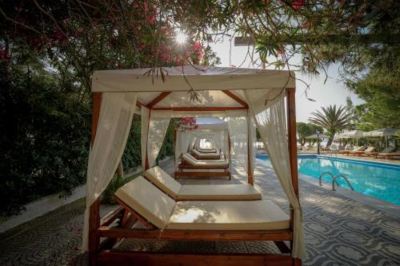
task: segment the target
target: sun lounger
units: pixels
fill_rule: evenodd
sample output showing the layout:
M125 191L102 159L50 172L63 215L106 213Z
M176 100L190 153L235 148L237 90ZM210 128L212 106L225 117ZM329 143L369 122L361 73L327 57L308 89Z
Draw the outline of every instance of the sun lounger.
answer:
M181 158L181 162L178 166L178 170L175 173L175 178L184 177L223 177L227 176L231 180L231 174L229 168L229 161L224 159L214 160L198 160L188 153L184 153Z
M351 151L349 151L348 155L353 155L357 156L363 153L366 149L366 147L360 146L361 147L356 147Z
M104 217L96 231L96 237L104 241L96 252L96 262L100 265L162 265L166 263L170 265L191 265L197 260L207 261L212 264L225 265L228 261L228 265L263 265L267 262L278 265L300 265L298 260L290 256L291 249L284 241L293 241L293 233L290 223L290 217L271 201L267 200L247 201L184 201L176 202L144 178L139 177L119 188L115 194L116 200L121 206ZM256 253L236 254L211 253L207 254L185 254L177 252L165 252L161 254L156 251L144 250L131 250L123 251L118 249L121 239L134 239L138 240L179 242L186 241L223 241L227 243L235 241L274 241L281 254Z
M225 169L229 168L229 163L228 161L224 159L214 160L198 160L188 153L184 153L182 156L182 161L181 165L183 165L183 168L198 169Z
M121 187L115 194L116 197L123 206L136 213L157 229L161 230L159 233L160 239L171 230L184 230L184 232L203 230L278 230L290 228L289 220L289 216L283 212L280 208L271 201L267 200L249 201L183 201L177 202L169 197L143 177L139 177Z
M195 147L196 150L203 153L214 153L218 152L217 150L213 148L211 149L202 149L199 147Z
M182 185L174 179L160 167L157 166L147 170L144 174L147 179L165 193L169 195L173 199L177 201L200 200L232 200L236 201L241 200L261 200L261 194L252 186L248 184L233 184L211 185Z
M191 152L191 153L196 159L201 160L216 160L221 159L222 155L222 154L218 152L212 153L204 153L197 151L199 150L193 149Z
M375 149L375 147L371 146L370 146L363 151L355 152L354 155L359 156L369 156L374 155L376 154Z
M400 151L396 151L398 152L385 152L379 153L377 154L377 158L386 159L396 159L400 158Z

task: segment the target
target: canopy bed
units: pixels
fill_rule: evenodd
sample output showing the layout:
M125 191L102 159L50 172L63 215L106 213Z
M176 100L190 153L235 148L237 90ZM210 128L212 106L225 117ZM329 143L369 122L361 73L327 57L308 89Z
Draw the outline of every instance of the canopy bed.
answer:
M152 265L163 262L168 265L191 263L195 265L205 265L211 263L238 265L249 262L254 265L270 263L278 265L299 265L304 252L302 214L299 198L298 185L295 110L295 84L294 73L286 71L190 66L172 68L95 71L92 77L93 109L92 124L92 142L88 165L85 222L83 237L83 248L88 252L91 265L135 262L141 265ZM233 201L199 202L205 213L211 214L215 212L236 213L239 220L217 220L216 224L197 224L194 220L181 225L175 211L185 209L186 201L177 202L141 176L127 187L122 187L116 195L121 207L101 219L99 213L100 197L114 175L122 156L129 134L134 113L141 115L141 141L142 165L145 170L154 167L171 117L211 117L224 118L228 125L232 149L229 153L237 157L246 171L249 185L253 185L255 127L257 127L271 160L273 167L290 204L290 213L287 217L273 202L261 200L237 202ZM121 238L168 239L172 241L189 240L211 240L226 241L249 240L268 240L277 242L290 241L290 256L284 255L280 256L265 254L162 254L147 252L114 252L112 246ZM249 211L254 214L260 213L259 226L249 228L249 221L245 213ZM139 221L147 230L137 230L131 226ZM264 225L267 221L275 221L274 226ZM154 220L154 214L160 216Z

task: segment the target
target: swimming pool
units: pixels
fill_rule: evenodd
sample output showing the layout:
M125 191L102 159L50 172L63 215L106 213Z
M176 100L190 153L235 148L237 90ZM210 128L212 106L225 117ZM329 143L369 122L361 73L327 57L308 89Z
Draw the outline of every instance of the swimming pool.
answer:
M324 172L330 172L334 175L343 174L347 176L351 184L356 192L382 200L396 205L400 205L400 165L393 165L389 164L355 160L332 157L312 155L299 155L298 160L299 173L313 178L318 181L320 174ZM343 178L337 178L340 187L350 189ZM331 184L332 180L331 176L325 175L322 179L325 184L327 183ZM268 166L271 166L267 156L257 156L258 158L267 161Z

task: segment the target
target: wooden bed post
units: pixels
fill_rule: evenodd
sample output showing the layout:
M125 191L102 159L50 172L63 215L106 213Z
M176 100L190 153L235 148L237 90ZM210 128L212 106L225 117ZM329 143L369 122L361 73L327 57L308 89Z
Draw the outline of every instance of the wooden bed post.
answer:
M100 197L90 206L89 213L89 237L88 241L89 261L90 265L96 265L96 254L98 250L99 244L100 239L97 231L100 226L100 215L99 211L100 207ZM101 106L102 93L98 92L94 92L92 95L92 117L91 140L91 145L93 145L96 135L99 117Z
M288 134L289 156L291 172L291 178L293 187L297 198L299 199L299 192L298 175L297 152L297 147L296 124L296 117L295 94L295 88L287 88L287 98L288 130ZM302 265L301 259L293 258L293 265L298 266ZM293 231L293 221L294 213L293 215L293 208L290 213L290 217L291 227ZM292 246L292 240L291 242L291 248Z
M298 181L298 176L297 153L297 148L296 125L296 117L295 94L295 88L291 88L287 90L287 102L288 124L288 138L289 150L291 173L291 177L294 190L297 197L299 198Z
M251 120L250 110L248 110L247 115L247 135L248 133L247 144L248 148L247 151L247 155L248 181L249 184L254 185L254 181L252 165L251 161L252 159L253 154L251 145L253 145L253 143L251 143Z

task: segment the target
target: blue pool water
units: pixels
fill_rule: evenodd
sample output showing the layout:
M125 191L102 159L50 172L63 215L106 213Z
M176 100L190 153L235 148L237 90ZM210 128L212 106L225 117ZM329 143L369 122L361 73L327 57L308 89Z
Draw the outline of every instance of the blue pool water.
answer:
M376 198L380 200L389 202L396 205L400 205L400 165L392 165L383 163L379 163L346 159L312 155L300 155L298 158L299 173L303 175L309 176L317 180L319 179L320 174L327 171L333 173L333 175L343 174L347 176L355 191L362 194ZM350 189L343 178L337 178L340 187ZM331 183L333 179L327 175L322 178L324 184ZM257 156L261 159L266 161L270 166L270 163L267 156Z

